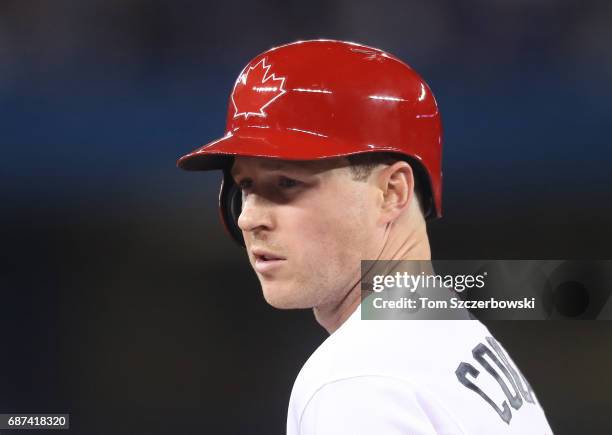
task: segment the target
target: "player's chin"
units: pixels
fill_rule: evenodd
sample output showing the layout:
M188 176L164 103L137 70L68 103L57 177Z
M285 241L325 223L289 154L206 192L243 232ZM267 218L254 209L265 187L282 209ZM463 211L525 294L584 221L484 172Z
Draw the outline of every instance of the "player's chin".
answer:
M264 298L268 304L277 309L292 309L309 308L313 305L308 305L306 301L300 300L300 294L294 289L290 288L290 286L282 286L275 283L274 284L262 282L261 285Z

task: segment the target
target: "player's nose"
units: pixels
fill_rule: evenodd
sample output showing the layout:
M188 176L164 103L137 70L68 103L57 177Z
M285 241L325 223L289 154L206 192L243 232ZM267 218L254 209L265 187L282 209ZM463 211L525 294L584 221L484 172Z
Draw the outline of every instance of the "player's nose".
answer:
M265 229L269 230L272 229L272 215L271 210L272 204L262 196L253 193L248 195L243 199L241 212L237 222L240 229L244 232L248 232Z

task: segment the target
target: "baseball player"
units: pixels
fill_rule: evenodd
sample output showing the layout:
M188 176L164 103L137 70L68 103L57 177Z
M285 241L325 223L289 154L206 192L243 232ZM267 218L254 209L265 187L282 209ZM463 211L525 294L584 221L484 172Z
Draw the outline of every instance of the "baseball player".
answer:
M430 88L416 72L400 60L384 51L354 43L326 40L298 42L274 48L255 57L239 74L229 100L226 135L180 158L177 166L189 170L223 170L219 212L232 239L245 247L250 262L259 279L266 301L277 308L312 308L316 319L331 335L304 364L294 384L288 409L287 433L291 435L386 434L548 434L553 433L531 387L503 348L478 320L402 320L368 321L360 319L361 260L430 260L426 221L441 216L441 123L438 107Z

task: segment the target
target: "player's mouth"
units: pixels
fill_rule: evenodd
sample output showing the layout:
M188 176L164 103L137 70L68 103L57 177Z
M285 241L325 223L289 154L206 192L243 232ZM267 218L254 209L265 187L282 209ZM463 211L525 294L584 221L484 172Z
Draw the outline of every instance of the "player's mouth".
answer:
M257 272L262 273L268 272L282 264L287 259L285 258L265 250L257 249L253 249L252 252L254 259L254 268Z

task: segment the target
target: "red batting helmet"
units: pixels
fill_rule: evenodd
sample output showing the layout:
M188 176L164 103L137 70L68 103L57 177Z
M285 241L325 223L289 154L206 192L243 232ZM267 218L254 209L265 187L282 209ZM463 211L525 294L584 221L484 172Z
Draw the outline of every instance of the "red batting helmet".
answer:
M220 194L220 211L223 223L235 240L244 246L244 240L236 222L241 210L241 195L228 171L232 156L252 156L290 160L312 160L376 152L396 153L404 156L410 163L423 188L424 209L428 218L441 217L441 162L442 134L440 117L436 101L429 87L415 71L395 57L381 50L354 43L326 40L296 42L271 49L255 57L239 74L229 100L225 136L201 147L179 159L178 167L189 170L224 169L224 178Z

